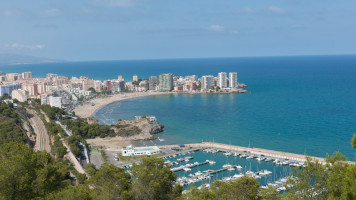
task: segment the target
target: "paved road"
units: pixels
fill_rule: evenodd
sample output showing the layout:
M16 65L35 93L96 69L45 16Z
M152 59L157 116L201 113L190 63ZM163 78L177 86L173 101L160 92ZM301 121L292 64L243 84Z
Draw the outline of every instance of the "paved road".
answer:
M36 139L35 148L37 150L45 150L48 152L52 151L51 150L49 142L50 142L47 130L42 120L41 119L34 110L28 109L27 108L27 112L32 116L29 117L29 121L36 135Z

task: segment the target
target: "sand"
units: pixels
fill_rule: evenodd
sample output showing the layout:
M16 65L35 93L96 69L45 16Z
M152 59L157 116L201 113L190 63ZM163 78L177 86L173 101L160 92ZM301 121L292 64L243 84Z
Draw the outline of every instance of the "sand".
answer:
M81 118L85 118L92 117L95 112L102 107L115 102L128 99L140 97L150 96L157 95L168 94L168 92L135 92L133 93L128 93L111 95L111 96L97 98L92 100L88 103L81 105L77 106L74 110L75 114ZM92 104L93 103L96 105L92 106Z

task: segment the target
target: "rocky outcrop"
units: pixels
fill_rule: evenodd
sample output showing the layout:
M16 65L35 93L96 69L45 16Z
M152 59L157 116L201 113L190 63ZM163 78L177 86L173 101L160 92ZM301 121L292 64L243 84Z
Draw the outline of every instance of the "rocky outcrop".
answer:
M140 118L142 119L124 120L119 120L117 124L112 126L112 128L118 136L123 137L134 140L147 140L154 139L154 134L160 133L163 132L164 127L165 126L156 121L152 122L151 122L146 118Z
M151 125L150 134L157 134L163 132L164 126L164 125L157 122L152 122Z

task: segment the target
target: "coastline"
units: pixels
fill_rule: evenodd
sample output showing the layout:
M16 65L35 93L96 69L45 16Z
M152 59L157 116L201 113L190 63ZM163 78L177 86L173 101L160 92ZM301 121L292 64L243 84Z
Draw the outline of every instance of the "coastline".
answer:
M156 95L177 94L232 94L245 93L249 93L247 92L249 91L240 89L240 90L225 92L200 92L141 92L127 93L111 95L107 97L104 97L96 98L85 104L80 105L78 106L73 110L76 114L78 116L82 118L86 118L93 117L96 111L109 104L123 100L124 100L141 97L152 96ZM96 105L92 106L92 104L93 103Z
M92 100L88 103L77 106L73 111L77 114L76 115L82 118L87 118L92 117L95 113L96 111L105 106L118 101L124 100L141 97L152 96L156 95L171 94L168 92L136 92L134 93L128 93L112 95L107 97L104 97L96 98ZM92 106L92 104L93 103L96 105Z

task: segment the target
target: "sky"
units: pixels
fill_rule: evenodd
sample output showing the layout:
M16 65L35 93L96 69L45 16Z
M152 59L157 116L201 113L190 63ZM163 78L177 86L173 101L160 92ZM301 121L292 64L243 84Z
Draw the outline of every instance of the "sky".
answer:
M144 59L186 58L227 57L306 55L356 54L356 1L351 0L203 0L28 0L1 0L0 5L0 53L23 54L72 61Z

